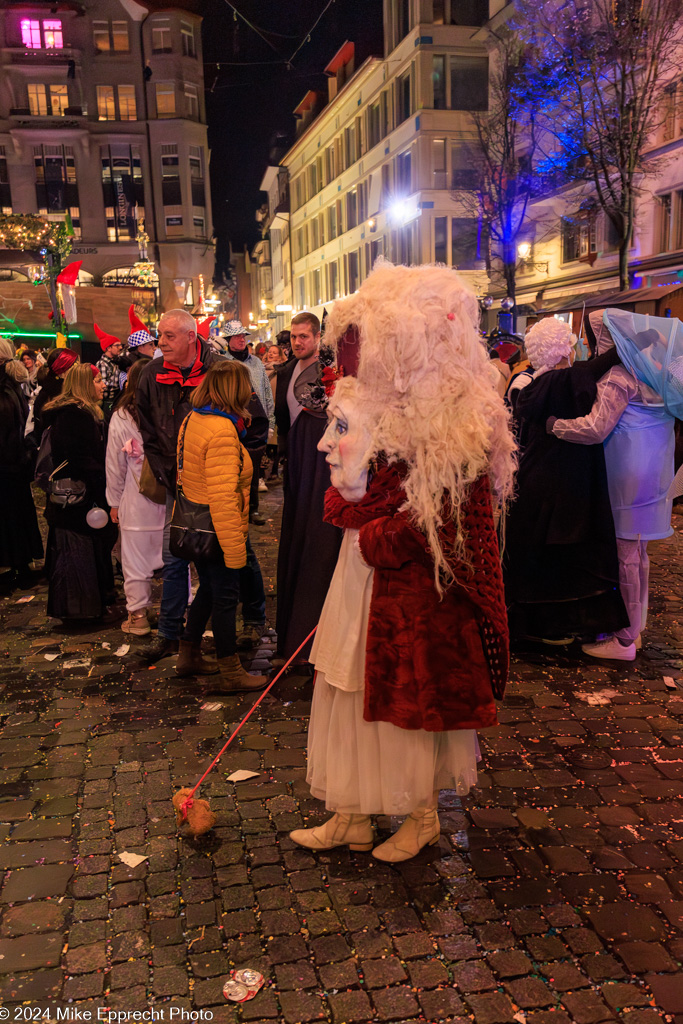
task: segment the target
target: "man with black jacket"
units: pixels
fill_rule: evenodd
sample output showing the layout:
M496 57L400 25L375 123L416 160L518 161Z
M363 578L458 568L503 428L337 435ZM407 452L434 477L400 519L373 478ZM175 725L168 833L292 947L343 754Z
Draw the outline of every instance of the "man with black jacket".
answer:
M151 662L176 652L189 597L188 562L173 556L169 548L170 521L175 497L177 440L180 427L190 410L190 397L193 390L203 379L209 367L221 358L208 344L198 337L194 318L183 309L173 309L162 315L158 330L158 344L164 359L156 358L142 370L137 391L137 408L146 457L156 480L166 488L166 519L163 550L163 588L157 637L140 651L141 656Z

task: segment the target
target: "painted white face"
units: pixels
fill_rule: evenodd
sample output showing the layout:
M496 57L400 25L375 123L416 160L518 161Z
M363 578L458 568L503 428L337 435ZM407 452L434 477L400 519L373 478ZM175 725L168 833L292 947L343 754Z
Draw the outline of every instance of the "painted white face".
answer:
M360 501L367 491L369 465L371 450L371 437L369 420L363 413L360 403L347 394L337 399L333 397L328 406L328 428L317 446L319 450L326 453L326 459L331 471L331 483L347 501Z

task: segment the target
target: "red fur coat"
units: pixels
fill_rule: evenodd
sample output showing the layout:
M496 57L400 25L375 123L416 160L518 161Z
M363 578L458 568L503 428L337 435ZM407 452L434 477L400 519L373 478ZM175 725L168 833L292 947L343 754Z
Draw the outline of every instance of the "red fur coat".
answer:
M375 569L370 609L366 653L364 718L369 721L385 721L406 729L422 729L435 732L486 727L497 724L494 696L502 697L509 665L507 625L498 547L493 520L488 480L482 477L473 486L462 514L471 569L449 558L455 579L440 599L434 584L433 564L425 536L412 523L407 513L398 511L406 500L402 485L405 467L385 465L376 473L364 498L359 503L347 503L333 487L326 492L325 519L338 527L359 529L359 543L364 561ZM439 536L445 552L452 550L454 525L448 519Z

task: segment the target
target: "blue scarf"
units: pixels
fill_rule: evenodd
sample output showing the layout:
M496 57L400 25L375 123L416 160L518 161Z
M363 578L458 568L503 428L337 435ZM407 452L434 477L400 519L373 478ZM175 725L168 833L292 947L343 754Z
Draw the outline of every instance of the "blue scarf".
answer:
M236 428L239 438L242 439L246 436L246 430L243 419L231 413L226 412L210 405L206 405L202 407L193 409L193 411L202 415L217 415L229 419Z

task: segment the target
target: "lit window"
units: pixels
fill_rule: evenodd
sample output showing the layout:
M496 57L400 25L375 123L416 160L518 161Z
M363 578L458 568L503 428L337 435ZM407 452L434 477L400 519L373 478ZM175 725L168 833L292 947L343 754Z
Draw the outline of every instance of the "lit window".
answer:
M95 47L98 52L106 52L110 50L110 42L109 25L107 21L93 21L93 38Z
M133 85L118 85L119 116L121 120L127 120L132 121L136 120L136 104L135 89Z
M126 21L112 21L112 31L113 49L117 52L128 52L129 48L128 25Z
M63 43L62 24L60 20L44 20L43 25L44 44L46 48L63 48Z
M176 117L175 94L174 82L166 83L156 83L156 99L157 117Z
M47 107L46 88L44 84L28 84L28 94L30 111L32 115L40 115L45 116L47 113Z
M204 237L205 233L205 222L204 218L200 217L193 217L193 225L196 235L200 237Z
M196 48L194 30L193 26L185 21L181 21L181 31L182 51L184 56L196 57Z
M154 53L167 52L171 52L172 48L171 43L171 31L168 19L155 21L152 26L152 50Z
M184 92L186 105L187 117L193 120L199 120L199 106L197 86L191 83L185 83L184 88Z
M22 19L21 24L22 44L28 48L37 49L41 48L42 44L40 28L40 24L39 20Z
M51 112L53 116L63 116L68 105L68 93L66 85L56 85L52 84L50 87L50 98Z
M114 86L97 86L97 96L98 120L114 120L116 117L115 107Z

